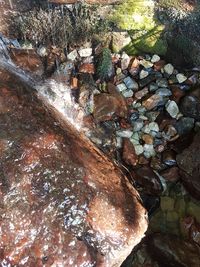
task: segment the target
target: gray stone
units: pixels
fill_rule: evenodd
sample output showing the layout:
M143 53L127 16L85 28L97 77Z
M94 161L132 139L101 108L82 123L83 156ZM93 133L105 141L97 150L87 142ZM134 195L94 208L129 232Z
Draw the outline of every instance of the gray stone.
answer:
M158 85L155 83L151 83L149 86L149 91L152 92L157 90L158 89Z
M140 60L140 64L145 68L151 68L153 65L153 63L144 59L142 60Z
M165 97L166 96L171 96L172 94L171 90L167 88L158 88L160 89L156 90L155 94Z
M151 62L154 63L158 62L160 60L160 56L156 55L153 55L151 59Z
M130 130L118 130L117 132L116 130L116 135L119 137L130 138L133 134L134 133Z
M179 83L182 83L186 81L187 79L187 77L183 74L180 73L176 75L176 77Z
M165 106L167 111L172 118L176 118L179 112L179 109L175 101L171 101L169 99Z
M142 145L134 145L136 155L138 155L142 154L144 150Z
M116 86L116 87L119 92L123 92L123 91L127 90L127 88L125 84L123 83L121 83Z
M133 123L133 131L136 132L140 131L143 127L144 123L143 120L139 119Z
M145 144L143 148L144 150L144 155L147 159L148 158L152 157L156 155L156 153L154 149L153 145L149 144Z
M172 75L172 74L174 70L174 69L173 65L169 63L170 64L166 64L164 67L165 74L166 72L168 75Z
M82 48L84 49L80 49L78 52L81 57L90 57L92 54L92 48Z
M156 83L158 86L159 87L168 87L168 82L166 78L158 78L156 81Z
M129 98L133 96L133 91L131 90L124 90L126 91L122 91L122 94L125 98Z
M139 75L140 79L146 78L149 74L149 72L144 70L141 70L140 74Z
M124 80L124 82L128 89L137 90L138 90L139 86L138 87L138 83L128 76L128 78L127 76Z
M194 128L194 124L195 120L193 118L187 117L182 117L182 119L181 117L175 125L175 128L177 131L179 135L184 135L188 133Z
M75 61L78 56L78 53L76 49L74 50L67 55L67 58L70 60Z

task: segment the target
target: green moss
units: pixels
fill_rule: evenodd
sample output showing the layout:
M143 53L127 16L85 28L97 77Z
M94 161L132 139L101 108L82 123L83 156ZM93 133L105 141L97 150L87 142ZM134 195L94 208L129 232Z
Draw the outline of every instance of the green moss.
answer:
M99 57L97 68L97 75L99 79L103 81L103 80L107 79L112 71L112 60L111 53L110 49L106 48L105 47Z
M164 26L160 24L155 18L154 13L154 5L153 1L142 0L140 1L130 0L126 0L114 10L111 19L120 29L129 31L130 36L131 34L132 42L123 49L129 54L132 55L138 54L142 52L163 55L165 55L167 50L167 42L163 38Z
M159 0L158 3L159 6L165 8L171 8L182 9L184 1L182 0L166 0L168 1L164 0Z

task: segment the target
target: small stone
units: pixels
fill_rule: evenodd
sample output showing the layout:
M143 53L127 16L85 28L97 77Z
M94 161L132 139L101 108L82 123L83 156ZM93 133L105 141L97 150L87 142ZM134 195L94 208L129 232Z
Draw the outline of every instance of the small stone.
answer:
M140 64L145 68L148 69L146 68L151 68L153 65L153 63L144 59L142 60L140 60Z
M158 88L160 89L156 90L155 94L165 97L166 96L171 96L172 94L170 90L166 88Z
M132 135L130 141L133 143L131 144L138 145L139 145L139 140L140 140L138 132L134 132L136 133L132 133L134 134Z
M130 117L130 120L131 124L135 122L139 117L139 113L140 112L136 111L132 113Z
M165 106L167 111L172 118L176 118L179 112L179 109L175 101L171 101L169 99Z
M157 55L153 55L151 59L151 62L154 63L158 62L160 59L161 58Z
M130 63L130 57L124 52L122 53L121 62L121 69L124 70L128 69L128 67Z
M125 84L123 83L121 83L116 86L116 87L119 92L123 92L123 91L127 90L127 88Z
M139 75L140 79L146 78L149 74L149 72L144 70L141 70L140 74Z
M166 78L159 78L156 80L156 84L160 87L168 87L168 82Z
M163 152L162 159L163 157L163 161L166 165L170 166L172 166L176 165L176 155L174 151L172 150L166 150Z
M45 46L40 46L37 50L37 54L42 57L44 57L48 55L48 54L47 50Z
M143 127L144 123L141 119L139 119L133 123L133 131L136 132L140 131Z
M154 63L154 68L156 71L160 71L164 66L165 65L165 61L163 60L159 60L158 62Z
M136 155L138 155L142 154L144 150L143 151L143 146L141 145L136 145L134 146Z
M198 121L200 121L200 97L196 97L195 95L186 95L180 102L180 110L184 116L193 118Z
M155 122L151 122L151 124L150 122L148 126L150 130L150 131L159 132L159 127L157 123Z
M116 131L116 135L120 137L129 138L133 135L133 132L132 131L127 129L128 130L120 130Z
M138 160L138 158L135 152L135 149L133 145L129 139L127 138L125 138L123 144L123 148L122 157L125 163L129 165L134 166L137 164Z
M152 157L156 155L156 153L154 149L154 146L151 144L145 144L144 147L144 155L147 159L148 158Z
M141 119L145 121L149 120L148 119L147 117L141 114L139 117Z
M174 70L174 69L173 65L169 63L170 64L166 64L164 67L165 74L166 72L168 75L172 75L172 74Z
M126 91L122 91L122 94L125 98L129 98L133 96L133 91L131 90L124 90Z
M177 131L177 132L180 136L183 135L187 134L194 128L194 124L195 120L193 118L187 117L181 117L175 125L176 126L174 126Z
M79 72L81 73L85 73L94 74L95 73L95 69L94 64L87 63L83 63L79 68Z
M146 114L145 114L149 120L151 122L155 121L158 116L160 113L157 111L149 111L151 112L146 112Z
M124 82L128 89L134 90L138 90L139 86L138 88L138 83L132 79L128 76L128 78L127 76L124 80Z
M149 91L152 92L156 91L158 89L158 85L155 83L151 83L149 86Z
M78 53L76 49L74 50L67 55L67 59L73 61L75 61L78 56Z
M143 134L142 136L142 140L147 144L151 144L152 146L153 142L153 137L151 135L147 134Z
M138 91L135 93L135 97L138 99L142 99L144 96L148 94L148 88L146 87L142 89L143 90Z
M176 77L179 83L182 83L186 81L187 79L187 77L183 74L180 73L176 75Z
M140 107L138 107L138 111L140 114L144 114L146 112L146 108L142 106Z
M81 58L82 57L90 57L92 54L92 48L82 48L84 49L80 49L78 52Z
M143 104L142 105L148 110L150 110L158 106L158 105L163 99L163 97L159 95L153 95L147 99L141 103Z

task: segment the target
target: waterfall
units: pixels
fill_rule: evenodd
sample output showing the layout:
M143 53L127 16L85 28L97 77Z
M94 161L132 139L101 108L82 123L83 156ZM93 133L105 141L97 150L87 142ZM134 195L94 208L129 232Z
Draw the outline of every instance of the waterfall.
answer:
M34 77L30 74L16 66L11 59L7 47L8 43L9 45L9 40L0 36L0 69L5 70L12 74L34 91L35 91L37 95L47 106L56 110L67 122L74 126L77 130L81 130L82 121L83 113L79 106L74 101L71 96L71 90L69 86L65 84L57 82L54 80L40 80L42 79L34 75Z

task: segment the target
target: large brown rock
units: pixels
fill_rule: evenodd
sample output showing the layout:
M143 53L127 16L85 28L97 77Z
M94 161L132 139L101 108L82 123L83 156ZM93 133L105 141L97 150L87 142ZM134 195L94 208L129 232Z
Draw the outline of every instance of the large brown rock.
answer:
M8 88L1 80L0 87L0 122L1 126L0 137L0 229L1 236L0 241L0 262L7 266L67 266L100 266L104 267L119 266L132 250L135 245L139 243L147 228L147 221L146 212L141 203L137 191L131 186L126 178L116 166L70 125L61 120L62 129L54 120L33 95L23 91L21 86L17 89L16 80L13 88Z
M180 154L177 157L177 163L179 167L182 171L181 172L181 180L182 178L184 184L188 190L192 195L193 196L199 199L200 199L200 157L198 156L200 153L200 132L198 133L197 133L191 145L187 148Z

